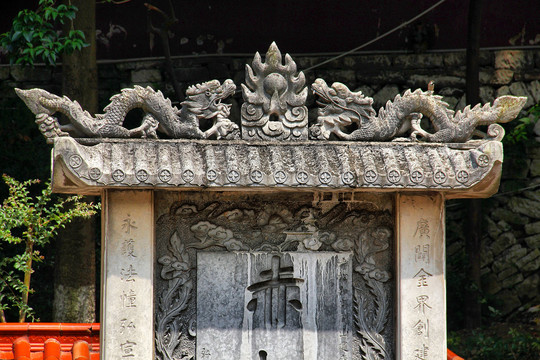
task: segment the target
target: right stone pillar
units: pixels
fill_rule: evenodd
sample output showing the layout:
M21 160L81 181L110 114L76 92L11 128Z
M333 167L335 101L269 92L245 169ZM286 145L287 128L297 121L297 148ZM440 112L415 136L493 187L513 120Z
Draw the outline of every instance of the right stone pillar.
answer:
M444 199L441 193L414 195L398 194L396 200L397 229L396 238L397 267L396 272L397 283L396 306L397 313L396 352L398 360L446 359L446 305L445 282L445 219Z

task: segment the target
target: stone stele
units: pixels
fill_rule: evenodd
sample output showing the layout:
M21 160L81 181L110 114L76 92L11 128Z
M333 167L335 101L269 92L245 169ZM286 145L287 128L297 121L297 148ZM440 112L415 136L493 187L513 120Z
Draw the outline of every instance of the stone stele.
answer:
M404 92L375 112L372 99L343 85L318 79L310 86L319 106L317 118L309 119L305 103L308 95L305 77L288 54L283 57L275 44L271 44L264 61L258 53L246 68L246 83L241 86L244 99L240 119L230 119L230 105L223 102L237 89L232 80L214 80L191 86L180 110L152 88L123 89L100 114L92 116L75 102L39 89L15 90L34 114L41 131L53 145L52 186L56 192L101 195L103 204L102 359L297 360L388 359L439 360L446 357L445 246L444 201L449 198L486 198L498 190L503 154L501 140L504 132L500 124L514 119L527 99L505 95L488 104L453 113L432 88ZM132 108L141 108L145 114L139 127L129 129L123 126L125 116ZM65 123L54 116L58 112L66 115Z

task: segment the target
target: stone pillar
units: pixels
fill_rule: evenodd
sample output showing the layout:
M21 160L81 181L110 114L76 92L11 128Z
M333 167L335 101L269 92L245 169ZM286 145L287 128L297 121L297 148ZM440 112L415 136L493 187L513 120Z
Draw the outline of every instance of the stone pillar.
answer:
M154 228L153 191L126 191L105 190L103 198L103 216L102 272L101 315L101 359L109 360L126 358L141 359L154 359L153 300Z
M442 194L429 194L413 195L397 194L397 219L397 266L396 270L397 284L397 347L396 352L398 360L417 360L446 359L446 305L445 282L445 224L444 199Z

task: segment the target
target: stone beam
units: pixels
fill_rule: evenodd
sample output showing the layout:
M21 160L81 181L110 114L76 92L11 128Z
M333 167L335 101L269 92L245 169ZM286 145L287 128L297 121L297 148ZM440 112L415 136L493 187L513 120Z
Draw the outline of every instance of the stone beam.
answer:
M162 140L154 141L117 139L89 140L78 140L68 137L56 138L53 154L53 187L56 192L69 193L100 194L103 189L194 189L274 191L278 190L313 191L349 190L407 192L432 191L445 193L446 198L471 197L488 197L497 191L500 177L500 168L503 160L502 145L499 141L472 141L462 144L414 143L409 142L389 143L335 142L322 143L315 141L281 143L267 142L192 140Z

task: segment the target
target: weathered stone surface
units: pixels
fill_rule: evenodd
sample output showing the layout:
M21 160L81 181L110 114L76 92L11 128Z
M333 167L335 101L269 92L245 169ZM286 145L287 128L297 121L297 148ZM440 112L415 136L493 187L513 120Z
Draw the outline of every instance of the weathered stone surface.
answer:
M526 234L530 235L535 234L540 234L540 221L535 222L526 224L524 228L526 233Z
M489 295L493 295L497 293L502 289L500 280L498 279L496 275L491 272L489 272L484 276L482 278L482 289L485 293Z
M191 67L187 68L175 68L175 74L177 81L189 83L201 82L209 78L209 73L207 68L201 67Z
M444 201L440 196L404 195L398 197L397 205L399 236L397 240L397 252L401 257L402 261L398 261L396 271L398 275L397 290L397 300L399 309L410 309L397 312L398 333L397 354L414 354L415 350L424 347L428 348L433 359L441 359L445 357L446 332L445 327L439 325L445 322L446 315L444 261L434 260L443 258L444 250L444 240L443 219L438 215L443 211ZM426 331L429 322L429 337Z
M376 108L382 107L388 101L393 99L400 91L397 85L386 85L376 93L373 96L373 107Z
M534 274L527 277L519 284L515 288L517 293L520 298L533 298L536 293L537 295L540 282L540 274Z
M501 252L513 245L517 242L515 235L512 232L508 231L499 236L496 240L492 243L491 248L492 251L495 256L499 255Z
M387 56L377 55L364 55L353 58L353 57L344 57L344 62L346 65L348 60L355 68L360 69L364 69L368 67L372 69L382 69L387 68L392 66L392 61L391 57Z
M460 77L450 76L426 75L412 75L407 81L407 86L408 86L414 89L418 88L427 89L427 85L430 81L434 81L436 89L438 88L451 87L458 87L463 88L465 84L464 79Z
M501 285L503 289L512 288L517 284L522 282L523 280L523 275L520 273L518 273L511 276L507 277L503 280Z
M517 294L514 290L505 289L497 294L497 297L500 301L502 305L499 310L503 316L508 314L519 307L521 303Z
M497 275L498 280L501 281L505 280L518 272L518 270L515 266L509 265L507 264L509 263L501 263L493 267L498 269L498 268L502 266L507 266L502 268L503 270L500 271Z
M527 249L523 247L519 244L516 244L506 252L505 256L505 260L515 265L516 265L517 261L522 258L527 254Z
M410 54L408 55L399 55L394 58L393 65L397 67L409 68L414 69L422 68L423 69L427 68L431 68L440 66L443 62L444 54Z
M16 81L22 82L25 81L36 81L43 82L50 81L52 77L52 70L49 68L34 67L12 66L11 69L11 77Z
M535 80L535 81L530 82L528 86L528 91L532 96L533 99L535 103L539 103L540 101L540 82L539 80Z
M492 251L485 246L483 246L481 252L481 267L485 267L489 265L493 262L494 256Z
M370 96L370 97L374 95L374 91L372 87L364 86L360 86L353 91L357 92L361 92L366 96Z
M266 54L264 63L259 53L255 55L251 66L246 64L246 83L241 85L244 102L241 108L242 140L286 140L299 141L308 139L308 111L305 104L309 89L305 86L305 75L301 72L297 72L297 67L289 53L284 56L285 64L282 55L276 44L272 42Z
M341 142L327 143L315 141L292 144L235 142L182 140L149 142L142 140L106 140L91 146L83 146L72 138L64 137L56 140L54 156L56 169L53 185L57 191L67 191L77 184L92 192L103 186L118 188L162 188L166 187L185 188L207 187L212 188L241 188L268 189L276 186L304 190L316 188L325 189L339 188L394 189L436 189L446 192L450 198L457 192L477 186L485 190L470 192L466 196L486 196L481 192L496 190L496 178L489 175L492 170L502 160L501 143L493 141L477 143L477 147L450 146L439 144Z
M527 272L533 272L537 271L540 267L540 256L536 256L539 254L535 251L533 251L533 253L536 257L532 260L528 262L525 263L522 267L522 271ZM537 250L539 249L534 249Z
M492 238L496 238L500 235L502 231L497 225L490 217L486 216L485 215L484 220L487 226L486 225L488 235Z
M481 85L490 85L494 76L494 70L492 69L484 69L479 72L479 81Z
M352 358L349 349L344 349L344 345L352 345L350 330L353 326L352 265L352 253L299 253L289 252L280 254L237 252L233 253L213 252L198 252L197 260L197 358L232 359L255 359L264 354L277 359L296 358L332 359L339 358Z
M445 67L455 67L464 66L465 64L465 53L459 52L461 53L454 52L452 53L446 54L443 58L443 63Z
M532 65L532 57L530 53L519 50L503 50L495 53L495 65L494 63L496 69L511 69L515 70L523 68L523 67Z
M528 190L530 191L525 191L522 193L525 197L534 201L540 202L540 190Z
M534 99L528 91L527 86L522 82L514 82L509 86L509 90L512 95L519 96L523 96L527 97L527 101L524 106L524 108L528 108L534 105L535 103Z
M492 211L491 215L495 221L503 220L510 224L523 225L527 224L528 222L528 218L507 209L499 207Z
M530 236L525 238L525 240L524 240L529 248L536 249L540 248L540 234L538 234L536 235Z
M505 69L499 69L494 71L493 75L490 81L490 84L497 85L504 85L508 84L512 81L514 74L515 73L511 70Z
M362 349L375 350L374 345L367 342L375 335L383 352L389 354L394 352L395 337L392 311L394 280L390 278L390 270L393 266L392 253L393 204L391 195L362 194L343 200L332 196L316 200L313 193L256 193L222 192L218 200L212 192L184 192L156 192L156 288L155 293L156 354L161 355L182 353L189 357L221 359L251 359L266 355L284 359L295 353L295 358L334 359L341 353L346 359L360 360Z
M136 70L132 71L131 75L131 79L132 83L137 84L142 84L140 83L146 84L157 83L162 81L161 71L157 69L143 69L141 70Z
M105 196L103 209L104 225L104 248L102 262L105 274L103 286L104 298L102 312L101 330L103 347L101 351L101 359L120 359L126 357L136 359L152 359L154 354L153 343L154 334L153 317L154 298L150 295L154 288L153 268L154 264L154 236L153 195L151 191L108 191Z
M515 260L515 263L518 268L525 268L524 264L525 265L528 264L532 261L540 257L540 249L534 249L534 250L530 252L526 255Z
M495 98L494 95L494 91L492 87L482 86L481 86L479 90L479 96L482 103L489 103L493 102Z
M533 159L530 166L530 175L534 177L539 176L540 176L540 159Z
M520 214L535 218L536 219L540 219L540 203L529 199L518 197L512 197L509 202L509 206L510 210Z

